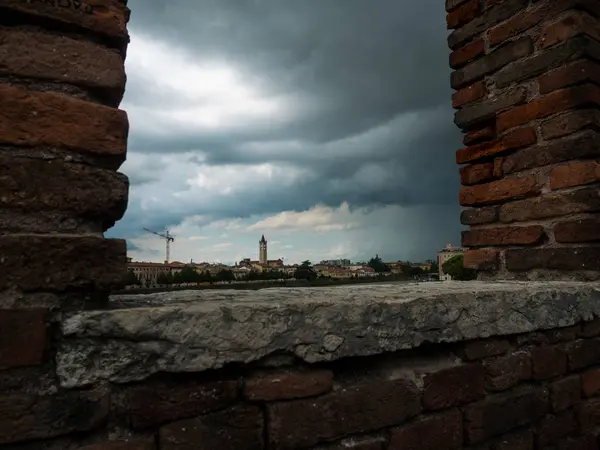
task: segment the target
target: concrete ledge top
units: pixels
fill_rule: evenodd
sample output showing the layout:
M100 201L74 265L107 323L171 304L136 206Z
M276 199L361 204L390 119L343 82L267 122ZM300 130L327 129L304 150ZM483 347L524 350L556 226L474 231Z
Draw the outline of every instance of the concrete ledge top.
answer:
M80 312L62 322L64 337L57 355L58 374L64 387L81 386L101 380L124 382L143 379L157 372L195 372L220 368L231 363L246 363L259 360L269 355L284 353L293 355L309 363L329 361L350 356L364 356L417 347L424 343L452 342L568 326L600 316L600 283L566 282L446 282L442 283L353 285L321 288L273 288L249 291L229 290L189 291L144 295L122 295L111 298L112 309Z

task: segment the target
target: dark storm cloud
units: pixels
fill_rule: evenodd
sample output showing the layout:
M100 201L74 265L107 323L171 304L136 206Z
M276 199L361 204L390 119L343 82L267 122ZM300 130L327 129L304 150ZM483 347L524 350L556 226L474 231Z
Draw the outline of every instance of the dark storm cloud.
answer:
M193 214L209 214L214 217L236 217L306 209L318 203L336 206L345 201L360 207L391 204L432 206L425 216L429 221L438 205L445 205L444 217L458 217L456 194L458 187L453 151L460 145L460 134L452 122L444 10L441 0L400 1L382 0L176 0L129 0L132 11L131 31L184 49L194 61L227 61L242 72L245 81L271 96L282 95L299 101L291 119L270 123L242 123L227 131L184 130L155 136L146 135L132 124L129 151L150 154L194 152L195 156L187 156L189 163L210 165L280 163L301 169L306 175L289 187L259 185L225 200L218 198L190 209L190 204L171 205L163 210L143 210L133 191L130 209L120 227L122 233L132 232L142 220L148 227L161 228L179 223L183 217ZM149 74L129 73L127 102L137 108L159 108L168 111L190 101L184 95L174 94L155 82ZM161 174L156 168L132 165L132 185L156 181ZM299 148L285 151L288 142L298 142ZM457 219L454 226L446 229L458 230Z

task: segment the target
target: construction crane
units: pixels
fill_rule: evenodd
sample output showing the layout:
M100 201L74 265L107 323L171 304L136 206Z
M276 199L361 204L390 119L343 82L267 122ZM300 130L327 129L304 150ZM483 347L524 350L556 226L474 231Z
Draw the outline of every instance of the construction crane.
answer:
M170 243L174 241L174 236L170 235L168 230L167 229L166 234L162 234L148 229L147 228L143 228L144 230L148 232L156 235L166 240L166 255L165 264L169 264L170 254Z

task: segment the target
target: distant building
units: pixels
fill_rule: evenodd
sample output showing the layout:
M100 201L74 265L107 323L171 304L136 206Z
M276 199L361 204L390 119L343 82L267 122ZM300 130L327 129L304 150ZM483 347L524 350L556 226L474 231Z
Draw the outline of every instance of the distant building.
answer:
M443 272L443 264L450 259L455 256L463 254L464 250L463 248L455 248L448 244L446 248L443 249L438 252L438 259L439 281L452 281L452 276L448 275Z
M319 263L319 265L332 266L342 266L342 267L351 265L351 261L348 259L337 259L333 260L324 260Z
M263 265L267 265L268 261L267 254L267 241L264 236L263 234L259 242L259 264Z

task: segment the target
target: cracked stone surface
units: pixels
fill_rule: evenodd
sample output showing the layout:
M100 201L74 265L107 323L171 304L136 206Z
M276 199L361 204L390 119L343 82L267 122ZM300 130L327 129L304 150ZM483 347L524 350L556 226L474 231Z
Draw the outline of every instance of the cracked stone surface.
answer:
M443 283L358 285L318 288L276 288L248 291L231 290L189 291L144 295L125 295L111 298L112 309L80 312L66 319L62 325L64 336L57 353L57 370L63 387L77 387L104 380L120 383L143 379L157 372L196 372L220 368L231 363L248 363L275 354L290 354L309 363L334 360L342 357L371 355L418 347L423 343L452 342L568 326L600 316L600 283L562 282L449 282Z

